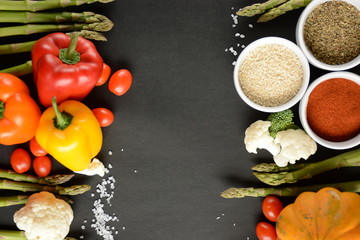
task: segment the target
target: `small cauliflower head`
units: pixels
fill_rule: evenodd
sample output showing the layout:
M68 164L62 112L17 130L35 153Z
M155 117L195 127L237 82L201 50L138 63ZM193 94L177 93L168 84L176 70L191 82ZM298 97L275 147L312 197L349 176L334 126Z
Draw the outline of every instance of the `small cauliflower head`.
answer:
M258 120L250 125L246 130L245 132L245 136L244 141L246 149L249 153L257 153L257 149L265 149L269 151L272 155L277 155L280 151L280 145L274 142L274 138L270 136L269 129L271 123L270 121L266 121Z
M70 205L66 202L64 200L58 199L51 193L43 191L43 192L36 193L30 196L25 206L19 210L14 215L14 221L19 229L25 231L25 235L28 240L63 240L69 232L71 223L73 219L73 212Z
M105 175L106 171L106 169L104 165L99 159L95 158L94 158L88 166L87 168L81 171L74 171L77 173L90 176L98 175L102 177Z
M275 139L275 143L280 144L281 150L279 154L274 157L274 161L279 167L283 167L288 165L288 163L295 164L296 160L300 160L301 158L306 160L310 155L314 154L317 150L317 145L315 141L301 129L290 129L278 132Z

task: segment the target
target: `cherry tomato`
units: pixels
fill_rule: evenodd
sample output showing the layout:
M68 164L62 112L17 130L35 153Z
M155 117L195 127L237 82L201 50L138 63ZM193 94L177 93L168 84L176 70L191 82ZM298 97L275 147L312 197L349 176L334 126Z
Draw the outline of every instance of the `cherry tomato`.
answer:
M44 177L48 176L51 171L52 167L52 163L50 158L47 156L38 156L40 157L36 157L33 162L33 167L36 174L40 177Z
M109 110L105 108L96 108L92 110L93 113L97 119L101 127L106 127L112 124L114 120L114 114Z
M29 170L31 166L31 158L29 153L25 150L21 148L16 148L12 153L10 157L10 163L15 172L19 173L23 173Z
M110 78L108 85L108 89L113 93L116 95L120 96L124 94L128 91L131 86L132 82L132 75L128 70L124 69L119 69L121 70L117 70Z
M273 196L268 196L263 200L262 205L262 211L265 216L269 221L276 222L280 213L283 209L284 208L282 203L277 197Z
M277 238L276 230L274 226L272 224L265 222L259 222L256 227L256 234L259 240L276 240Z
M38 143L36 140L35 136L34 138L31 139L29 144L30 150L33 155L37 157L40 156L45 156L47 153L47 151L42 148Z
M102 74L99 80L95 85L96 86L100 86L104 84L108 79L111 73L111 69L110 66L105 63L103 63L103 67Z

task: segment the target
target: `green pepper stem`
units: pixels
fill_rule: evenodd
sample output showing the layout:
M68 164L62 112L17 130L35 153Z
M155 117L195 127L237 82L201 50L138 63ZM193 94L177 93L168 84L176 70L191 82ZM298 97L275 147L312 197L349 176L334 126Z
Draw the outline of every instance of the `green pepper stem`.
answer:
M53 119L54 127L58 129L63 130L67 128L71 123L73 117L70 113L64 112L66 111L60 112L60 111L57 104L56 97L53 97L52 100L52 106L55 112L55 116Z
M69 64L75 64L79 62L80 60L80 53L76 51L76 48L79 35L72 33L70 35L70 41L69 46L68 48L60 49L59 57L64 63Z
M0 119L4 118L5 106L4 102L0 100Z

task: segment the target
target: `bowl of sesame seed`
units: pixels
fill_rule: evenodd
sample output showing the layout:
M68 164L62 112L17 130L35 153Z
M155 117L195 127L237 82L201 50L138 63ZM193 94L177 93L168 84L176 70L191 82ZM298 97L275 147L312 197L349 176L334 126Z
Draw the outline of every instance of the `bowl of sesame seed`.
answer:
M298 46L289 40L279 37L265 37L257 40L248 45L241 53L238 58L235 65L233 74L235 87L241 99L251 107L262 112L278 112L290 108L300 101L308 86L310 75L310 69L308 61L306 57Z
M340 71L350 69L360 64L360 0L313 0L303 11L298 20L296 28L296 41L298 45L303 51L311 65L321 69L332 71Z

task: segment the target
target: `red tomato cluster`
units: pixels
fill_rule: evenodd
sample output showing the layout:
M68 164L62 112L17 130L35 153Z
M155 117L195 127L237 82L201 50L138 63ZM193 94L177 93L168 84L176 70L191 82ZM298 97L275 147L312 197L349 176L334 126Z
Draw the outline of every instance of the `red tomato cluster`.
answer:
M10 163L14 171L18 173L23 173L29 171L32 165L36 174L40 177L47 177L50 173L52 168L52 164L51 159L47 156L47 152L38 144L35 138L32 138L29 143L29 147L31 152L35 157L33 161L29 153L25 149L21 148L16 148L12 153L10 157Z
M262 205L262 211L265 217L270 221L275 223L277 220L283 208L284 208L282 203L277 197L273 196L268 196L263 200ZM266 222L259 222L256 227L256 234L259 240L276 240L277 238L276 230L273 224Z

